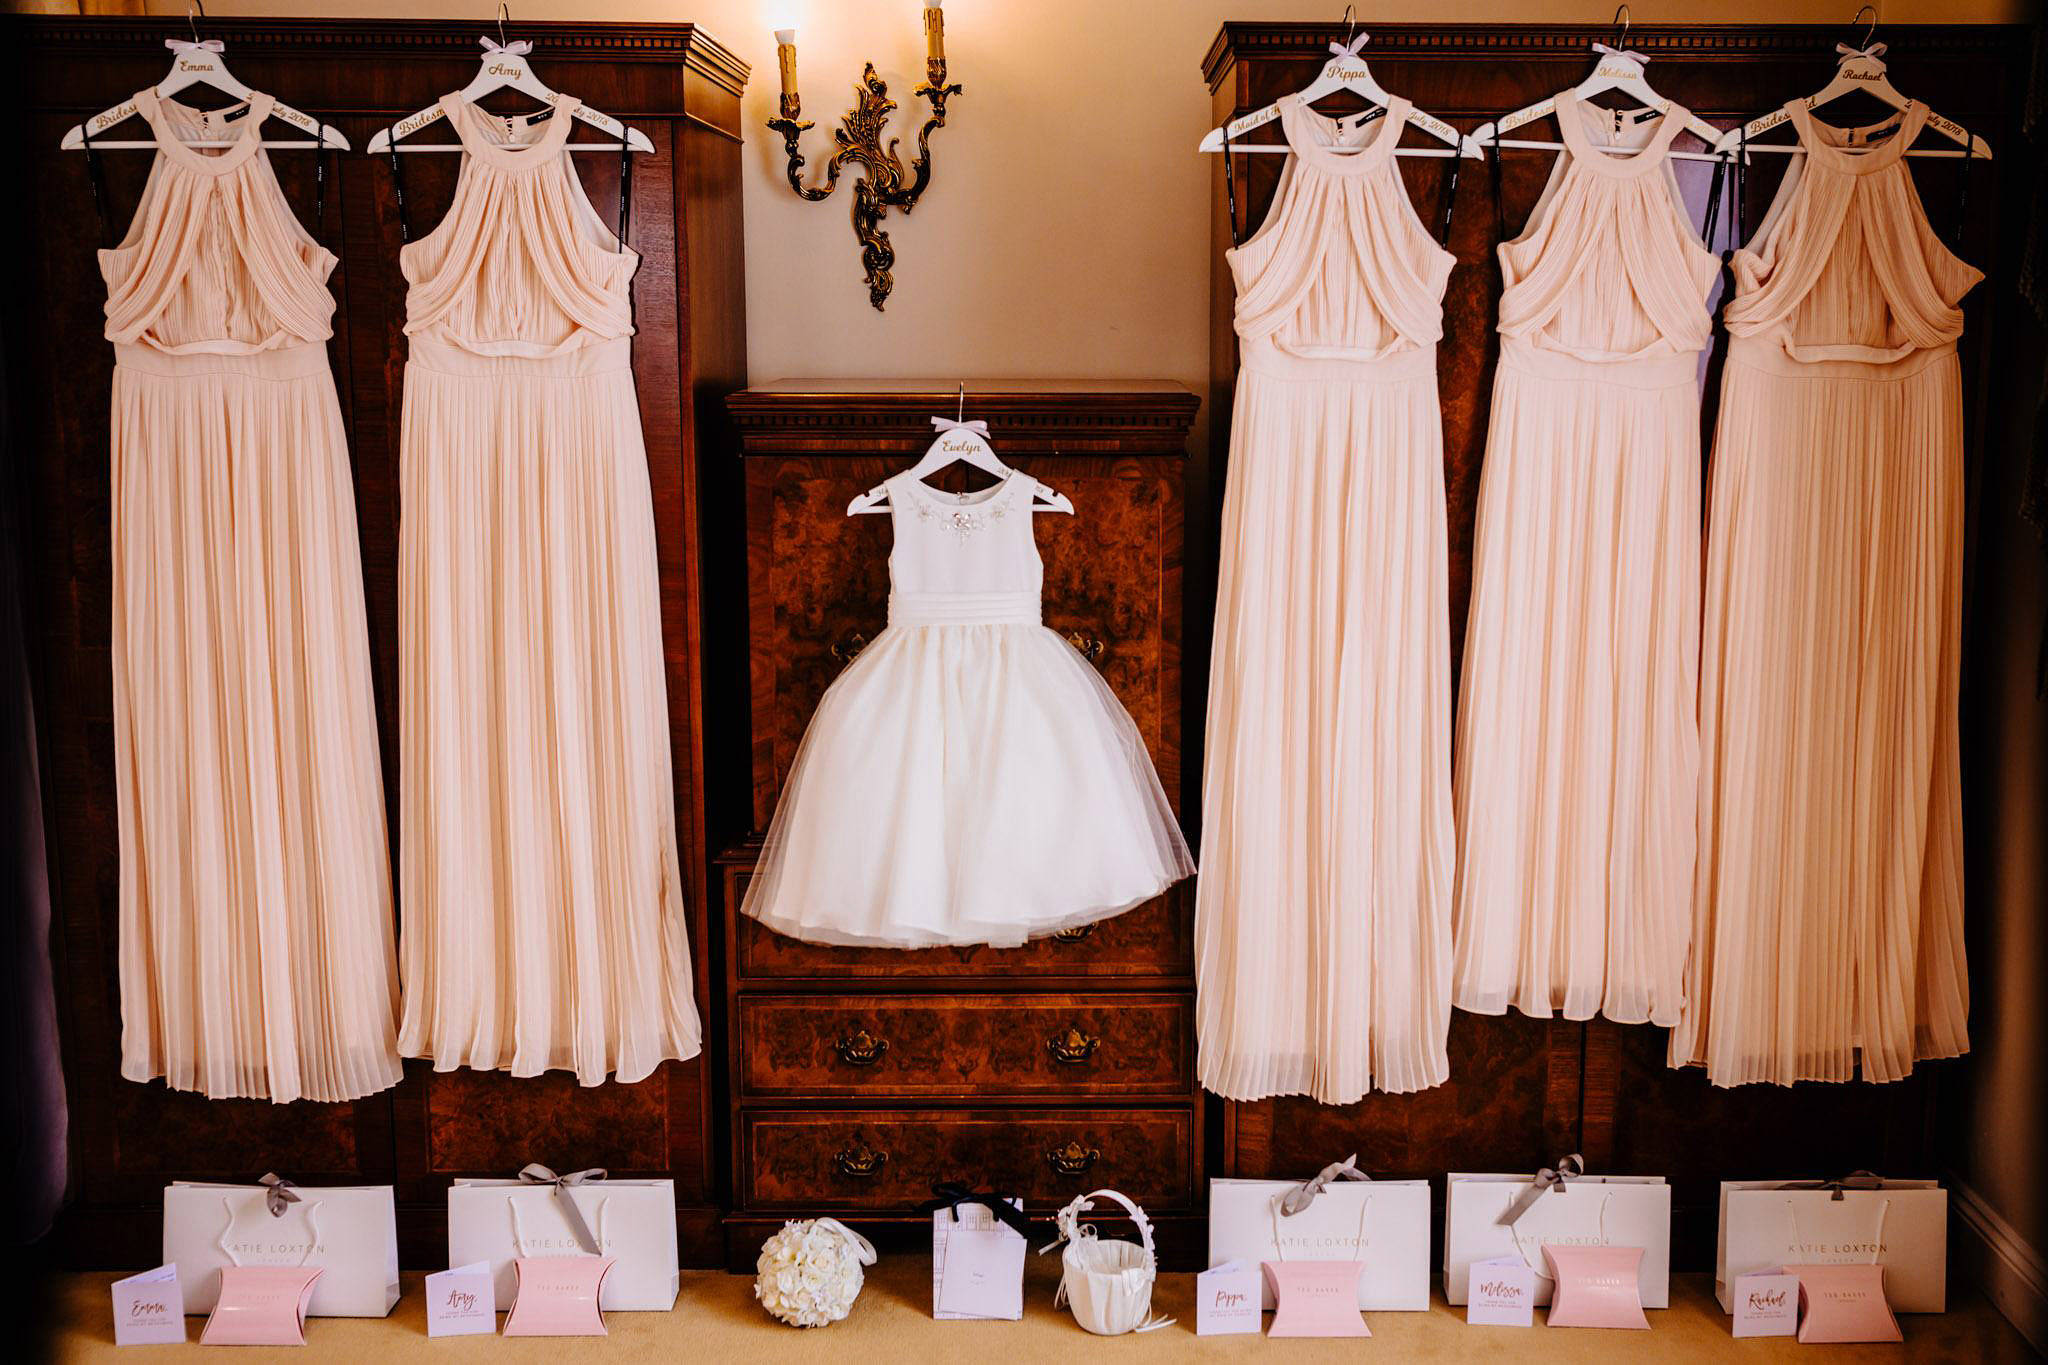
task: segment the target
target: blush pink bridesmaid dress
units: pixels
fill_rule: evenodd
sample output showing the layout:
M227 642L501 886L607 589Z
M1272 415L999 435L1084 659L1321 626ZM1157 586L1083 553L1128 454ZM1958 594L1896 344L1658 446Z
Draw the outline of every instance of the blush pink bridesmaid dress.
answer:
M1696 704L1700 607L1701 480L1699 359L1711 336L1707 300L1721 265L1699 238L1683 206L1668 150L1687 114L1674 107L1653 122L1629 122L1563 93L1555 109L1565 148L1522 236L1502 245L1501 343L1478 507L1456 754L1459 868L1454 917L1454 1004L1470 1012L1674 1024L1679 1016L1691 920L1698 755Z
M1967 1051L1968 985L1964 958L1958 715L1964 497L1958 303L1982 276L1938 240L1902 156L1929 118L1923 105L1868 128L1835 129L1797 103L1786 106L1802 145L1751 245L1733 255L1735 289L1712 476L1700 717L1703 758L1696 919L1684 1010L1671 1039L1671 1064L1702 1064L1714 1085L1900 1079L1919 1061Z
M159 147L128 235L98 258L107 287L106 335L115 347L111 429L113 713L120 852L121 1075L220 1097L348 1101L396 1084L393 934L383 797L351 469L326 347L335 303L325 283L336 262L294 219L259 140L272 98L205 113L143 91L134 98ZM228 141L218 153L187 143Z
M1382 121L1347 130L1289 98L1280 117L1291 150L1266 224L1228 256L1238 288L1235 323L1243 355L1232 420L1205 758L1203 843L1197 898L1199 1076L1206 1089L1236 1100L1299 1093L1333 1105L1356 1101L1370 1089L1413 1092L1446 1079L1453 851L1446 519L1436 358L1450 257L1417 219L1392 153L1409 105L1396 98Z
M590 206L565 147L576 102L566 99L541 118L500 120L451 95L441 103L465 150L454 200L443 222L400 254L408 289L400 547L402 1051L433 1060L436 1069L568 1070L584 1085L645 1079L663 1060L694 1057L701 1046L676 836L653 507L631 363L631 282L639 261Z

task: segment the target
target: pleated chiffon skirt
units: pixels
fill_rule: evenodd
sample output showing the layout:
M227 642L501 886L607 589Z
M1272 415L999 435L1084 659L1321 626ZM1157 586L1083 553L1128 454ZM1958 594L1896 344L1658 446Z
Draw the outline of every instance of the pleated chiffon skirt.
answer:
M1968 991L1963 948L1958 696L1964 498L1959 375L1952 345L1891 362L1792 361L1772 342L1737 339L1726 367L1711 493L1701 714L1703 756L1697 913L1686 1017L1671 1037L1672 1064L1702 1063L1715 1085L1853 1079L1900 1079L1920 1060L1966 1052Z
M112 654L115 768L120 832L120 980L123 1077L222 1098L349 1100L397 1083L393 926L382 784L352 478L324 343L245 354L174 354L139 345L118 346L112 394Z
M567 1069L584 1085L644 1079L665 1059L694 1057L700 1044L677 848L652 503L626 338L540 359L483 356L415 335L407 368L402 422L401 637L401 954L405 993L399 1048L444 1070L470 1066L526 1076Z
M1300 1093L1332 1105L1356 1101L1370 1089L1413 1092L1446 1079L1453 855L1446 529L1440 416L1432 347L1369 362L1299 360L1252 343L1238 381L1220 552L1221 569L1208 719L1197 943L1200 1078L1205 1088L1229 1099Z
M1497 374L1474 544L1474 579L1459 703L1456 779L1459 867L1454 916L1454 1003L1464 1010L1672 1025L1679 1019L1692 914L1698 762L1697 704L1701 498L1697 356L1685 354L1599 364L1507 339Z

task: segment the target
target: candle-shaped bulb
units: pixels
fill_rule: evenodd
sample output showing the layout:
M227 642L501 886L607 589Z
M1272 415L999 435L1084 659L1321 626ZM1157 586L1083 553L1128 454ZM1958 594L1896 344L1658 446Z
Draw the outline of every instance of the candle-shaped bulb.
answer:
M924 24L927 41L928 60L941 62L945 60L943 14L940 3L929 3L924 10Z
M796 29L776 29L777 57L780 80L781 105L784 117L794 118L797 112Z

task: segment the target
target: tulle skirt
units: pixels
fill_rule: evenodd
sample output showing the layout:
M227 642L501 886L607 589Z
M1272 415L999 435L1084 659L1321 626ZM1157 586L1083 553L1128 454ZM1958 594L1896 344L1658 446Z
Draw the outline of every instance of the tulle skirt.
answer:
M1194 868L1138 730L1105 682L1071 645L1040 624L892 624L864 649L821 699L785 785L742 910L784 935L817 943L906 947L985 944L1002 947L1115 915L1154 897Z
M1453 845L1446 518L1434 349L1402 351L1374 363L1304 360L1248 345L1238 386L1224 514L1204 775L1203 871L1197 893L1199 1075L1204 1088L1232 1100L1302 1093L1330 1105L1354 1102L1368 1090L1415 1091L1447 1078Z
M464 1066L529 1075L568 1069L584 1085L642 1079L664 1060L695 1056L700 1038L677 846L652 499L626 343L610 342L542 360L481 357L415 336L403 400L400 570L402 1018L400 1049L446 1070Z
M1463 1010L1673 1024L1679 1017L1692 910L1698 765L1697 704L1701 510L1697 357L1688 354L1617 363L1590 362L1507 338L1497 374L1477 523L1456 752L1459 875L1454 910L1454 1003Z
M343 427L323 344L241 355L175 354L123 345L112 390L112 675L120 863L121 1075L219 1098L348 1101L396 1084L393 930L383 794L352 483Z
M1904 1077L1918 1061L1967 1051L1968 982L1964 954L1958 715L1964 501L1960 380L1952 346L1893 362L1793 361L1778 344L1743 338L1733 343L1726 368L1711 491L1701 703L1702 776L1696 918L1684 1016L1671 1035L1671 1064L1702 1063L1714 1085L1852 1080L1886 1081Z

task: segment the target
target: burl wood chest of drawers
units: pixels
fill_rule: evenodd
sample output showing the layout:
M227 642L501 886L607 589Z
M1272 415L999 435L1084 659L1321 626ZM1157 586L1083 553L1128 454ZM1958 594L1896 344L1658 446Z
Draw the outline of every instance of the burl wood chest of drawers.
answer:
M785 776L823 690L886 623L888 517L846 517L848 499L917 458L934 439L929 416L957 411L953 384L831 382L766 384L731 397L746 483L748 661L752 782L751 831L721 858L728 1093L732 1115L729 1259L749 1266L764 1236L786 1218L831 1214L885 1235L911 1236L931 1181L952 1177L1017 1191L1037 1215L1101 1184L1119 1188L1183 1233L1192 1228L1203 1174L1203 1104L1194 1076L1191 898L1185 885L1118 918L1011 949L888 950L817 946L782 937L737 913ZM1035 534L1045 566L1044 620L1096 664L1135 720L1170 796L1181 805L1183 474L1196 397L1177 384L971 383L965 415L987 420L997 453L1071 496L1078 515L1038 517ZM958 465L933 480L948 487L978 486L987 476Z

